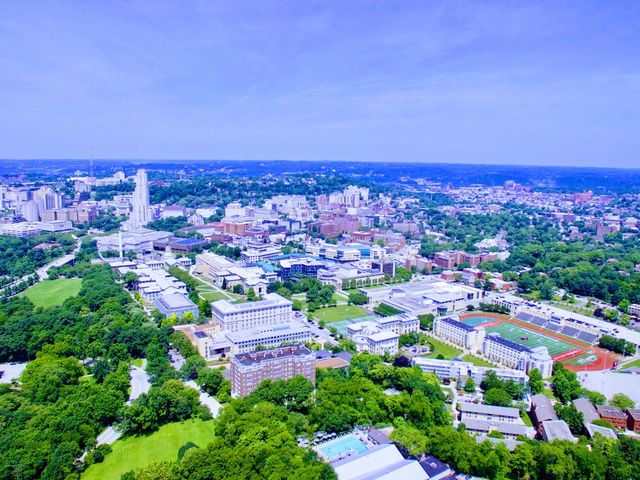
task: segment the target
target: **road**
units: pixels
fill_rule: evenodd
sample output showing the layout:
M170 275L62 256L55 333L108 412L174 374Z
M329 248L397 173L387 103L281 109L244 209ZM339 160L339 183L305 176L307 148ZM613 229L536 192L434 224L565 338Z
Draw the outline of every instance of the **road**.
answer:
M111 426L104 431L99 435L97 437L96 441L98 445L103 444L111 445L121 437L121 433L117 431Z
M53 267L59 267L66 264L71 262L75 257L76 253L80 250L82 241L79 237L77 240L75 249L71 253L59 258L54 260L46 265L35 271L40 279L46 279L46 275L49 269Z
M141 368L134 366L131 367L131 389L129 397L127 404L129 405L143 394L148 392L151 386L148 374L143 370L146 365L146 359L143 362L143 367Z
M185 385L194 389L199 392L199 400L202 405L208 407L213 417L217 417L220 410L221 404L214 398L205 392L201 390L195 382L192 380L183 382Z
M17 380L20 376L26 367L27 363L2 363L0 366L0 372L4 372L0 378L0 383L11 383L12 380Z
M132 402L143 394L148 392L151 386L148 375L144 369L146 366L146 359L144 359L142 367L132 366L130 372L130 381L131 389L127 405L131 405ZM113 426L110 426L97 436L97 444L112 444L121 437L121 433L116 430Z

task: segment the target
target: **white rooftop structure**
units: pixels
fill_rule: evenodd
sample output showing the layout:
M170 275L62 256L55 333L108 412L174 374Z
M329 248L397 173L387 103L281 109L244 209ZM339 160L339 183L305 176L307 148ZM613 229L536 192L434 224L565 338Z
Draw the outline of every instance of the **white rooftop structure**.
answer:
M374 447L358 455L346 458L333 463L334 470L340 480L393 480L397 479L408 480L428 480L428 476L417 461L405 460L395 445L389 444Z

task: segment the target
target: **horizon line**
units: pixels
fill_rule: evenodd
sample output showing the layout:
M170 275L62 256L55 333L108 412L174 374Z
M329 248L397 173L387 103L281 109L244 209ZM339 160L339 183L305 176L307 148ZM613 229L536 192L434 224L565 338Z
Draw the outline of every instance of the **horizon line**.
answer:
M143 159L127 158L100 158L78 157L67 158L61 157L57 158L53 157L41 158L33 157L29 158L0 158L0 162L6 162L41 161L45 162L54 161L88 161L100 162L104 161L136 163L148 163L152 162L169 163L208 162L284 162L292 163L299 162L309 163L332 162L338 163L379 164L392 163L396 164L425 165L452 165L530 168L542 167L547 168L568 168L610 170L640 170L640 166L605 166L554 164L527 164L458 162L428 161L382 160L376 160L318 159L314 160L296 159L217 159L213 158L207 159L200 158L196 159L147 158Z

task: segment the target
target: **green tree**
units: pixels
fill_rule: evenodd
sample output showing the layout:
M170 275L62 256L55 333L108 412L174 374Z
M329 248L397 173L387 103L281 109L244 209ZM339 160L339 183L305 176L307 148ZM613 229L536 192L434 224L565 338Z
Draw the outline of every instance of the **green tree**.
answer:
M616 393L611 397L610 401L611 405L617 406L619 409L625 410L635 408L635 401L625 394L621 393Z
M529 371L529 387L532 394L539 394L543 392L544 386L542 375L538 369L536 368Z
M471 377L469 376L466 380L464 386L464 391L468 393L474 393L476 389L476 384L475 380Z
M489 405L502 406L512 406L512 399L510 394L505 390L501 388L491 388L484 393L484 402Z
M558 416L558 418L565 421L569 427L572 433L577 434L581 434L583 430L584 417L582 412L577 411L574 405L569 405L555 404L555 410Z
M427 331L431 330L433 326L433 322L435 318L436 317L432 314L423 314L418 316L420 322L420 326L421 330L423 330Z
M224 380L224 378L221 369L203 368L198 371L196 382L202 389L204 391L210 395L215 396L218 392L218 391Z

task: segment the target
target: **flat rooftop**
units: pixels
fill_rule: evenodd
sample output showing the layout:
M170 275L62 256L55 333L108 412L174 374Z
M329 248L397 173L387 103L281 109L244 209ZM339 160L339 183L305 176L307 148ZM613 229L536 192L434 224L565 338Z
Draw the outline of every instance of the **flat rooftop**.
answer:
M244 311L257 310L272 307L292 305L292 302L277 294L273 293L268 293L263 296L263 300L253 302L233 303L228 300L219 300L212 303L212 309L225 314L239 313Z
M248 366L259 364L259 363L285 357L298 357L309 355L313 355L312 351L302 344L295 344L293 345L279 347L275 349L234 355L234 359L243 365Z
M188 297L180 293L174 293L165 295L156 299L157 302L161 304L168 309L191 308L197 307L195 303L191 301Z

